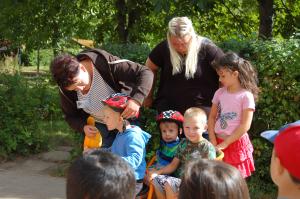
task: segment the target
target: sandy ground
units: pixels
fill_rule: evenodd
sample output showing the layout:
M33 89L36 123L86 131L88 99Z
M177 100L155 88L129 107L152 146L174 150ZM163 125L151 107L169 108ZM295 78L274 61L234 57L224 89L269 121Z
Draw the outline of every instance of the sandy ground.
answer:
M69 156L69 149L63 147L59 150L44 153L29 157L23 158L17 158L16 160L0 164L0 198L3 199L62 199L66 198L65 193L65 178L61 177L54 177L53 174L57 173L58 169L62 167L63 163L65 166Z

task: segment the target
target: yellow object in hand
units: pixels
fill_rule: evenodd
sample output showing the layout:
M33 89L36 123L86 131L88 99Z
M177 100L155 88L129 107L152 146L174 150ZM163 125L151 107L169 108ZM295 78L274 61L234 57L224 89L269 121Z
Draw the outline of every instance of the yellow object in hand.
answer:
M96 135L93 137L91 137L85 136L84 143L84 149L96 148L100 148L102 145L102 137L99 131L97 131ZM87 119L87 124L90 125L95 126L95 119L91 116L90 115Z

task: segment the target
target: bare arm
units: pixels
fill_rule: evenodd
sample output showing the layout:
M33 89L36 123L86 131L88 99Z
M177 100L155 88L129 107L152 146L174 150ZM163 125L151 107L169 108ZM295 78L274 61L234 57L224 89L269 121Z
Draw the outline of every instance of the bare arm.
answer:
M215 146L217 145L217 142L214 129L217 115L217 106L216 104L212 104L212 105L209 116L208 125L208 130L210 142Z
M170 164L169 164L165 167L164 167L159 170L153 170L149 172L150 180L152 180L156 175L169 174L173 173L178 167L180 163L180 160L178 158L174 157L174 158Z
M154 75L152 86L152 87L148 95L145 99L144 102L144 106L146 107L150 107L152 106L153 98L153 93L155 86L155 84L157 77L158 66L151 61L149 57L148 57L145 64L153 73Z
M251 126L253 115L253 109L247 108L249 109L244 109L242 113L242 118L241 123L237 129L227 138L221 143L218 146L217 144L217 148L222 149L224 149L229 146L229 145L237 140L249 130Z

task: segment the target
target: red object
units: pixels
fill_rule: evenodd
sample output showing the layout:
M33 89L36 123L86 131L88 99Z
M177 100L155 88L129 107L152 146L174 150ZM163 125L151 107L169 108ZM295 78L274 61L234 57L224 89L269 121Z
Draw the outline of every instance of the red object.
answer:
M162 121L172 121L182 123L184 119L181 113L177 111L171 110L167 110L169 111L164 111L159 114L156 119L156 120L158 123Z
M277 157L279 158L281 163L284 168L286 168L291 175L299 179L300 179L300 124L296 125L292 125L285 128L281 131L279 130L278 134L275 139L274 142L274 146Z
M115 93L117 94L113 94L105 100L103 100L103 103L111 107L119 109L123 109L124 110L126 108L127 104L127 102L131 99L128 95L120 93Z
M101 101L105 104L110 107L114 109L118 109L123 111L126 107L127 106L127 102L132 98L126 94L122 93L115 93L110 96L105 100ZM139 110L134 117L137 118L139 117Z

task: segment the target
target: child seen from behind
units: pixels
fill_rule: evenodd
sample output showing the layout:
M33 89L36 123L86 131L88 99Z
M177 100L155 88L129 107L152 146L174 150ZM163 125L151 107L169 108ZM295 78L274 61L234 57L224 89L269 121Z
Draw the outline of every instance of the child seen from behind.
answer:
M219 76L219 81L222 83L223 87L217 90L213 98L211 111L209 117L208 128L210 141L219 149L223 150L225 155L223 161L239 169L244 178L248 177L255 170L253 156L253 148L247 132L250 128L252 122L253 114L255 110L255 99L257 99L258 92L259 90L257 86L257 74L250 62L240 57L231 51L219 59L219 61L215 64L215 68Z
M271 160L270 168L270 172L272 180L278 187L278 199L300 199L300 136L300 119L298 121L284 125L278 130L271 130L263 132L261 136L265 138L274 144Z
M221 161L204 159L198 159L200 160L190 161L189 164L185 167L185 171L182 177L182 181L180 187L179 195L179 199L231 199L250 199L249 192L247 185L239 170L232 166Z

